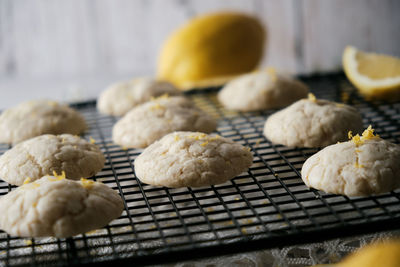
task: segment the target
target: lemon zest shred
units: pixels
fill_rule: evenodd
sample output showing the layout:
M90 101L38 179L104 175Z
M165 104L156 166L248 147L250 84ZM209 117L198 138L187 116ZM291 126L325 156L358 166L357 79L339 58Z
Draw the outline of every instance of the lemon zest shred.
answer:
M348 139L352 139L353 136L352 131L349 131L348 134Z
M317 99L314 94L310 93L308 93L308 100L315 103L317 100Z
M95 144L96 142L96 140L90 136L89 139L91 144Z
M374 134L374 130L370 124L367 129L362 133L362 137L364 140L368 140L376 138L379 138L379 135L378 134Z
M180 140L180 138L177 134L176 136L175 134L174 139L176 141Z
M28 246L32 245L32 241L28 239L26 239L25 238L24 243Z
M354 163L354 166L357 168L364 168L364 165L358 163Z
M207 145L209 142L207 141L204 142L200 145L203 146L203 147Z
M364 142L358 133L357 135L353 136L351 140L355 143L356 146L362 145Z
M23 185L28 184L30 183L32 179L29 177L28 177L24 180Z
M363 131L362 136L361 136L358 134L354 136L351 134L351 130L348 135L348 136L356 145L357 146L361 145L366 141L364 140L369 140L377 138L379 138L379 136L378 134L374 134L374 130L370 124L367 129Z
M57 173L54 169L53 172L53 176L57 178L56 180L52 180L54 181L61 180L66 178L66 174L65 171L62 171L60 175L58 174Z
M166 108L158 103L154 104L156 105L151 106L151 110L159 110L164 109Z
M275 82L277 79L276 69L273 67L268 67L267 66L266 71L270 77L273 82Z
M80 179L80 180L82 184L83 187L89 189L93 186L95 182L94 181L83 178Z

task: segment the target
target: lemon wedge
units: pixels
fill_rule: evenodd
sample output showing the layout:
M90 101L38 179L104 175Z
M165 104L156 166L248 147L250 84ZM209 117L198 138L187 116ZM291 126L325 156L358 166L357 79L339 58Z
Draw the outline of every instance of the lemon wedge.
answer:
M217 12L203 15L194 18L171 34L165 42L162 47L157 67L157 78L171 82L181 89L188 89L192 87L201 87L213 85L219 85L237 75L251 71L256 68L262 57L266 32L258 19L252 16L236 12Z
M377 267L381 266L390 267L400 267L400 240L390 240L390 241L375 243L370 244L349 255L342 260L338 263L334 264L327 264L315 265L312 267Z
M345 258L343 261L336 265L338 267L374 267L379 266L392 267L396 267L400 266L400 240L391 240L393 241L382 243L376 243L368 245L365 247Z
M364 96L368 99L377 99L393 101L400 100L400 59L395 57L381 54L362 52L351 46L347 46L344 51L343 56L343 65L344 71L347 77L359 91Z

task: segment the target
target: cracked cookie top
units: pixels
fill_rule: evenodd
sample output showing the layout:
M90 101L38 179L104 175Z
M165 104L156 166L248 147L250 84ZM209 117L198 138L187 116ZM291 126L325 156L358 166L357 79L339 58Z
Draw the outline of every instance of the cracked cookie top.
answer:
M301 174L304 182L308 187L312 187L326 192L351 196L365 196L384 193L400 187L400 146L396 144L386 141L373 134L373 129L370 127L364 131L362 136L349 134L351 140L346 142L333 145L327 147L307 159L302 168Z
M28 177L33 181L37 180L43 176L64 171L69 179L77 179L90 177L94 175L103 168L105 159L99 147L92 142L89 142L79 137L68 134L56 135L44 135L33 138L20 143L11 149L5 152L0 158L0 178L7 182L18 186L23 184L24 180Z
M300 99L306 97L309 90L305 84L291 77L278 74L276 74L274 68L270 68L265 71L261 71L243 75L233 80L223 87L223 88L218 94L218 100L222 103L225 108L234 110L245 111L253 111L269 109L283 107L287 106Z
M0 116L0 143L4 143L15 144L27 139L44 134L64 134L62 133L79 134L86 130L86 124L82 115L78 112L66 105L61 104L55 101L43 100L32 101L24 102L12 108L5 110Z
M104 184L84 179L80 181L75 181L66 179L62 176L45 176L31 183L27 183L4 196L0 198L0 228L12 236L29 237L41 237L45 236L64 237L68 237L83 233L105 226L112 220L120 216L123 210L123 203L121 197L113 190Z
M199 131L209 133L216 129L216 121L209 115L195 106L193 102L189 99L181 96L169 97L165 95L140 105L129 112L119 121L113 127L112 137L114 142L124 147L133 148L142 148L146 147L167 134L176 131Z
M335 143L339 141L343 141L347 140L347 134L349 130L359 134L363 130L362 118L358 111L354 107L325 100L317 99L311 94L309 98L300 100L288 107L269 116L264 127L264 134L271 142L291 147L324 147Z
M213 185L222 183L236 176L245 171L251 166L253 158L249 149L228 139L215 135L210 135L198 132L174 132L165 136L148 147L144 151L134 162L136 175L142 182L153 185L171 187L175 188L180 187L196 187Z
M149 78L140 78L129 81L122 82L111 85L106 90L102 92L98 99L97 107L100 112L105 114L117 116L122 116L137 105L149 101L153 97L157 97L164 94L173 95L177 95L181 93L177 88L170 83L165 81L160 81Z

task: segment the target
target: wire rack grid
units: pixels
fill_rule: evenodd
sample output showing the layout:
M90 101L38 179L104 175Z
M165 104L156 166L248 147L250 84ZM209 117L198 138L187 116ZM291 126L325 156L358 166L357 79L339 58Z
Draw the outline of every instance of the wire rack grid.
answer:
M268 248L324 240L331 238L398 228L400 220L400 190L376 196L351 198L344 196L330 194L307 188L299 177L303 161L319 150L292 148L273 144L262 135L265 119L276 110L250 113L239 113L223 109L216 99L216 89L188 92L188 95L198 106L218 119L218 134L250 147L255 160L248 171L223 184L208 187L171 189L143 184L135 177L134 160L142 151L135 149L124 149L112 143L111 132L117 118L99 114L96 110L95 101L73 104L86 118L90 128L83 138L94 138L106 157L106 166L93 179L100 181L119 192L124 201L125 209L121 217L113 221L105 228L65 239L47 238L35 238L27 239L8 236L5 232L0 232L0 263L7 266L26 265L77 265L86 264L107 265L111 261L118 263L152 264ZM399 144L400 128L400 103L368 102L358 96L342 74L303 77L317 97L346 103L357 107L363 115L364 126L371 124L382 138ZM8 194L14 187L0 181L0 195ZM11 147L1 144L0 149L1 154Z

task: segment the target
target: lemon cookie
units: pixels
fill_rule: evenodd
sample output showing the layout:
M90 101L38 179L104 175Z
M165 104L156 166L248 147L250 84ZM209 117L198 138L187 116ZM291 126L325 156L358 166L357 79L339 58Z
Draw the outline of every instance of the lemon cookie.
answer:
M195 187L206 186L223 183L248 169L252 163L252 154L247 148L230 140L217 135L213 136L198 132L174 132L165 136L148 147L143 152L134 162L136 176L143 182L151 185L171 187L175 188L182 187Z
M45 176L34 182L25 184L15 190L0 198L0 228L12 236L29 237L40 237L45 236L64 237L68 237L87 232L104 226L114 219L120 216L123 210L123 203L121 197L113 190L104 184L84 179L80 181L75 181L53 176Z
M307 159L302 168L301 174L303 180L308 187L312 187L326 192L351 196L365 196L374 194L378 194L390 191L400 187L400 146L384 140L373 134L373 129L370 127L363 132L361 138L359 135L353 136L350 141L329 146Z
M103 91L98 99L97 106L98 110L102 113L117 116L122 116L138 104L148 101L153 97L156 97L164 94L173 95L177 95L181 92L170 83L165 81L160 81L149 78L139 78L130 81L117 83L110 86L104 91Z
M362 118L358 111L354 107L325 100L317 99L311 94L309 98L300 100L288 107L271 115L267 120L264 127L264 134L271 142L288 146L303 147L323 147L341 141L347 140L347 134L349 130L360 134L363 128L362 122Z
M10 143L14 144L30 138L44 134L61 134L63 133L78 134L82 133L86 128L86 124L83 116L73 109L63 104L61 104L55 101L41 100L35 100L22 103L14 107L4 111L0 116L0 143Z
M18 185L22 185L26 177L30 177L31 181L37 180L43 176L64 171L69 179L77 179L91 177L103 168L105 159L101 151L98 146L76 136L67 134L57 136L53 135L43 135L25 141L18 144L10 150L6 151L0 158L0 178L11 184Z
M209 133L216 129L216 122L213 118L203 111L195 107L193 102L185 97L179 96L171 97L163 96L143 104L133 109L124 116L121 120L117 122L113 128L112 137L114 142L124 147L135 148L142 148L147 146L169 133L176 131L199 131Z
M218 95L218 99L225 108L234 110L245 111L254 111L282 107L287 106L300 99L306 97L309 90L305 84L288 76L276 74L274 69L270 68L265 71L261 71L243 75L233 80L223 87L223 88Z

